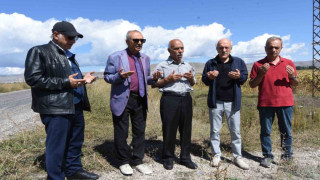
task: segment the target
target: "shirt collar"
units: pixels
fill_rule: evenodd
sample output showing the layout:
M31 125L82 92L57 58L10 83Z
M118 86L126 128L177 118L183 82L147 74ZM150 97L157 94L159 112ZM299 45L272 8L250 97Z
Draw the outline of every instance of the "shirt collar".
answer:
M74 54L67 50L64 51L67 57L69 58L73 56L74 56Z
M216 55L216 56L213 60L214 63L219 64L217 63L222 63L220 60L220 59L219 55ZM231 55L229 55L229 61L226 63L232 63L233 61L233 59Z
M169 56L167 61L169 65L170 64L171 66L171 64L175 64L180 65L178 64ZM180 64L185 64L183 60L181 60Z
M267 56L263 59L263 63L272 63L268 61ZM282 58L279 54L280 61L279 59L279 62L283 62L284 61L283 56Z
M54 45L64 52L67 57L69 58L73 56L74 54L69 51L70 50L65 50L60 47L59 45L52 41L51 41Z
M133 57L134 57L140 58L141 56L139 51L137 55L132 54L132 53L128 48L126 49L128 56Z
M229 59L228 62L227 62L224 64L228 63L232 63L233 61L233 59L231 55L229 55ZM225 63L221 61L219 55L218 56L218 63Z

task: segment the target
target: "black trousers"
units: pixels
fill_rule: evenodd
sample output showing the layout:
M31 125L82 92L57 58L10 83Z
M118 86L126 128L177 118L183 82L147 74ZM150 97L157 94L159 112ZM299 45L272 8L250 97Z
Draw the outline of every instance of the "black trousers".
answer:
M162 157L163 161L173 161L174 157L175 145L177 130L179 126L180 140L180 144L181 148L180 159L181 162L186 162L191 160L190 153L191 141L192 119L193 112L192 109L192 98L189 93L185 96L180 96L163 94L161 98L160 105L160 112L162 121L163 141L163 148Z
M137 165L142 164L142 160L144 156L145 150L145 138L146 116L146 106L144 103L144 99L136 95L131 94L128 101L127 105L124 111L120 116L115 116L113 113L114 136L114 140L117 158L118 158L120 165L129 164L131 160L131 165ZM132 141L131 143L132 149L127 143L129 124L129 116L130 116L132 127Z

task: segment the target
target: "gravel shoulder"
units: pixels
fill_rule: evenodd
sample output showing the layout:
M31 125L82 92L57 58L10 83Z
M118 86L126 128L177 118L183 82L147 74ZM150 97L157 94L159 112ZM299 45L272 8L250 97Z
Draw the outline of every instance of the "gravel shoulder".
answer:
M177 179L192 180L204 179L202 180L215 179L246 180L265 180L276 179L285 180L289 179L296 180L306 179L311 180L316 180L320 179L320 148L310 148L306 147L295 150L294 160L289 164L279 161L281 153L280 151L274 151L275 159L275 163L269 168L260 167L261 152L257 152L245 153L244 157L244 161L249 164L250 168L249 170L243 170L234 165L231 160L231 157L225 157L221 162L219 167L212 167L210 164L210 160L202 157L192 155L192 160L198 165L198 169L194 170L189 169L181 165L176 161L172 170L165 170L158 159L156 160L152 157L146 155L144 159L145 165L152 169L153 173L150 175L144 175L139 172L133 167L134 171L132 176L125 176L115 167L111 170L101 172L97 171L95 172L100 176L99 180L112 180L116 179L133 180L173 180ZM46 174L42 173L33 176L34 179L46 179Z
M27 130L31 130L40 124L41 124L40 118L38 114L33 112L31 108L31 94L30 90L20 90L22 91L17 91L6 93L1 93L0 96L0 140L6 139L15 134L22 131Z
M149 166L153 170L153 174L149 175L143 175L134 168L134 174L131 176L123 176L118 169L114 168L112 171L106 172L96 172L102 177L98 178L103 180L116 179L138 179L142 180L155 179L298 179L320 179L320 148L316 149L308 148L300 148L295 151L294 159L292 163L288 164L281 162L279 164L279 159L281 154L279 150L274 153L276 164L272 164L271 168L265 168L260 166L261 152L246 153L244 160L246 162L250 165L250 170L243 170L234 165L231 160L231 156L224 159L219 167L211 167L210 160L196 156L192 156L192 160L199 165L198 170L191 170L181 165L176 162L174 166L173 170L165 170L160 162L157 162L150 157L146 156L144 160L145 164Z

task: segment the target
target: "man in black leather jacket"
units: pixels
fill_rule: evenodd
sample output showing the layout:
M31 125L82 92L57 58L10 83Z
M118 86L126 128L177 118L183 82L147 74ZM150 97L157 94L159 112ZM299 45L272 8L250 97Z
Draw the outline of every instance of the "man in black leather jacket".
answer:
M84 139L84 121L83 110L90 111L90 106L87 95L85 84L93 82L96 77L91 75L95 72L91 72L83 76L73 53L69 51L78 38L83 38L82 34L78 33L72 24L65 21L54 24L52 31L52 40L47 44L33 47L29 51L26 58L24 75L27 84L31 86L32 98L32 109L40 114L41 119L45 127L47 135L46 142L46 161L47 179L64 180L65 176L69 179L99 179L98 175L84 171L82 165L80 158L82 154L81 149Z

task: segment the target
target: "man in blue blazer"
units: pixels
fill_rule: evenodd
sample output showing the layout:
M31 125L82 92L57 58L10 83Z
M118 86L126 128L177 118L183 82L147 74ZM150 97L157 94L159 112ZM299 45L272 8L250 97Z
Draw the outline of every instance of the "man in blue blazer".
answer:
M117 158L120 163L119 169L123 175L132 175L133 171L130 165L135 166L137 170L144 174L151 174L152 172L148 167L142 164L142 160L144 156L145 148L145 134L147 105L147 84L151 85L155 83L159 76L157 73L150 77L150 58L146 55L140 52L141 49L146 40L140 32L136 30L132 30L127 32L126 41L128 47L124 50L116 52L110 55L108 59L104 74L105 81L111 84L110 104L113 118L114 130L114 140ZM129 114L131 119L133 139L131 144L133 148L132 151L127 142L129 123Z

